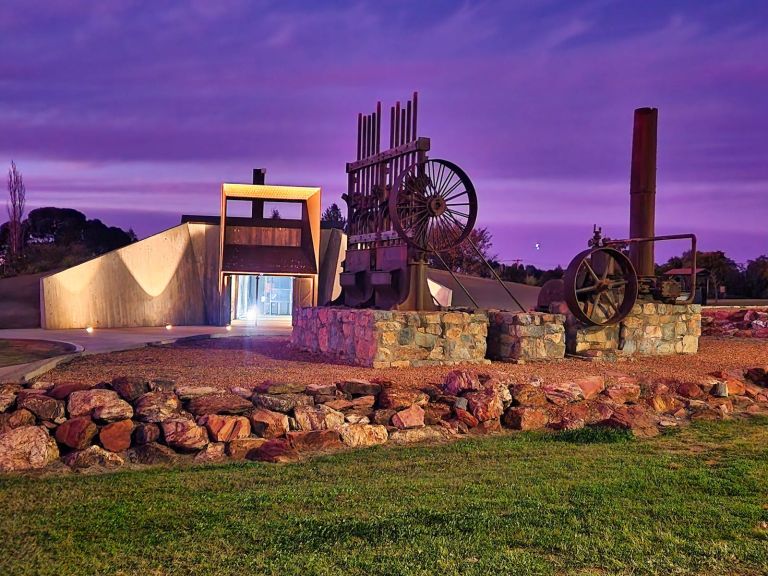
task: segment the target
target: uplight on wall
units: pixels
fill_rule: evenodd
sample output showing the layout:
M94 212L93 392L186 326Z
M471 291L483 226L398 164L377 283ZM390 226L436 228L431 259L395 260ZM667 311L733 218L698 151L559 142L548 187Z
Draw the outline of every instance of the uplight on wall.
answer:
M88 334L93 333L94 329L92 326L89 326L85 329Z
M228 325L224 328L228 331L231 331L232 330L232 326L230 325Z
M166 330L170 330L174 327L170 324L168 324L165 326Z

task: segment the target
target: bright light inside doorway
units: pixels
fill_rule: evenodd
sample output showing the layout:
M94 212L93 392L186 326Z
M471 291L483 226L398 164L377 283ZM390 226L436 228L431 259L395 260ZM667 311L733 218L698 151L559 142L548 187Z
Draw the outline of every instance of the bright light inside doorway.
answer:
M88 334L93 333L94 329L92 326L89 326L85 329Z
M246 316L247 321L255 323L259 315L257 306L253 306L248 309Z
M170 324L168 324L165 326L166 330L171 330L173 326Z
M232 330L232 326L231 325L227 325L226 328L227 331L231 331Z

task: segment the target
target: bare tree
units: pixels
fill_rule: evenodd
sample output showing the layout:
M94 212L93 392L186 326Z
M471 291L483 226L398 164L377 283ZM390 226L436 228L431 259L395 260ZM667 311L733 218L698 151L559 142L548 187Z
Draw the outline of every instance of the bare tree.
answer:
M13 260L21 257L23 249L22 221L25 209L25 198L26 192L22 174L18 171L15 162L11 161L11 167L8 172L8 183L9 201L7 205L7 211L9 219L9 255Z

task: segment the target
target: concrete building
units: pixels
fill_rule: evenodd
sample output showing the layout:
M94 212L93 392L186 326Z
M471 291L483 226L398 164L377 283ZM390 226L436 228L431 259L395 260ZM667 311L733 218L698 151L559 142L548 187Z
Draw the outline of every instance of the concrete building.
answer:
M41 327L52 329L99 327L103 328L178 325L226 325L232 322L252 320L262 316L290 317L294 307L316 305L319 291L326 297L333 297L333 277L330 287L320 287L321 247L338 246L341 232L325 231L326 241L321 241L320 217L321 191L319 187L274 186L263 184L263 171L254 171L254 184L223 184L221 188L221 212L219 216L183 216L181 224L168 230L68 269L41 279ZM332 262L325 267L335 271Z

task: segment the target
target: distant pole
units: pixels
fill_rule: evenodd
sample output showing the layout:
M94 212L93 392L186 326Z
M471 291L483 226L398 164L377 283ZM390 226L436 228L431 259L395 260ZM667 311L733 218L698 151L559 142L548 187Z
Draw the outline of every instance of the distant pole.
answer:
M655 212L658 110L654 108L639 108L634 111L634 120L630 188L630 238L647 238L655 235ZM650 242L630 244L630 258L639 277L655 276L654 244Z

